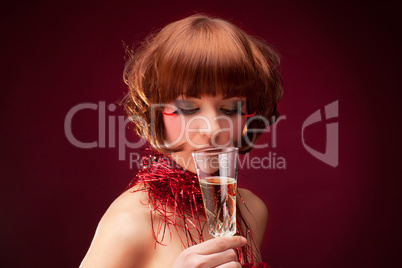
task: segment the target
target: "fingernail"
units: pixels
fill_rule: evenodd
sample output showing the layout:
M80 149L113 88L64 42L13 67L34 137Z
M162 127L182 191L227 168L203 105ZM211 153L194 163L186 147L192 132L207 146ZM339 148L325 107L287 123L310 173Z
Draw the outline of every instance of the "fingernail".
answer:
M242 237L242 241L243 243L247 243L247 239L244 237Z

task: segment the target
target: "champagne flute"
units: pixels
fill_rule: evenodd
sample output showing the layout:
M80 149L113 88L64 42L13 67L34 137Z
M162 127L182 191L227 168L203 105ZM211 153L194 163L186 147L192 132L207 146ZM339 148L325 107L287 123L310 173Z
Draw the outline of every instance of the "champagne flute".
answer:
M205 211L208 223L209 233L214 237L224 237L233 236L236 232L236 198L237 180L238 158L238 148L234 147L223 147L219 148L210 148L197 150L192 153L198 176L202 194Z

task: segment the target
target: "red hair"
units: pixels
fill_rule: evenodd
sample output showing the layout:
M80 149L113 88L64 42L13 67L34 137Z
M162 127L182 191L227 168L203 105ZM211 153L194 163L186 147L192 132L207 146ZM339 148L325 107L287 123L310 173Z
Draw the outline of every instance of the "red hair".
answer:
M124 81L129 86L129 91L124 100L125 108L129 116L134 116L137 134L144 138L157 150L164 153L168 153L175 150L164 148L165 132L161 109L155 109L155 124L151 127L151 104L171 103L179 96L196 97L221 94L225 97L246 97L248 106L248 113L255 113L267 119L275 119L279 114L275 108L282 95L282 81L278 70L279 66L279 56L267 43L250 36L233 24L225 20L197 14L169 24L156 34L149 36L143 44L135 51L127 49L130 58L126 64L124 72ZM242 141L243 146L239 148L242 153L249 151L261 133L249 132L245 129L245 134L249 142ZM258 119L254 120L249 119L246 128L261 129L266 127L266 121Z

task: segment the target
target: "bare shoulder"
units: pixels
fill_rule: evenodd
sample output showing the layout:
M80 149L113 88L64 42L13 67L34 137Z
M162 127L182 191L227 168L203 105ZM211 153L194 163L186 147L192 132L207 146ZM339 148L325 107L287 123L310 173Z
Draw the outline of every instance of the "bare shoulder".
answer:
M153 246L152 239L152 231L149 208L147 204L147 194L141 191L136 191L132 188L119 196L110 206L102 218L99 223L90 247L80 267L143 267L147 259L147 254Z
M254 238L258 246L260 246L262 242L263 237L267 223L268 217L268 211L266 206L264 202L256 195L249 190L243 188L239 188L238 190L241 198L239 198L238 204L240 211L252 230L254 234Z

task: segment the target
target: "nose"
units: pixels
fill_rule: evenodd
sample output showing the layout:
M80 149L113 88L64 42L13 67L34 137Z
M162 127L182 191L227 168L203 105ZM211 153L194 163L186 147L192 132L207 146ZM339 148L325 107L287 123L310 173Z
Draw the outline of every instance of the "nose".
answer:
M209 111L203 115L203 119L205 120L207 125L206 128L200 129L200 133L205 136L209 139L210 139L214 136L217 136L220 132L221 128L219 120L217 117L218 117L218 115L216 111Z

